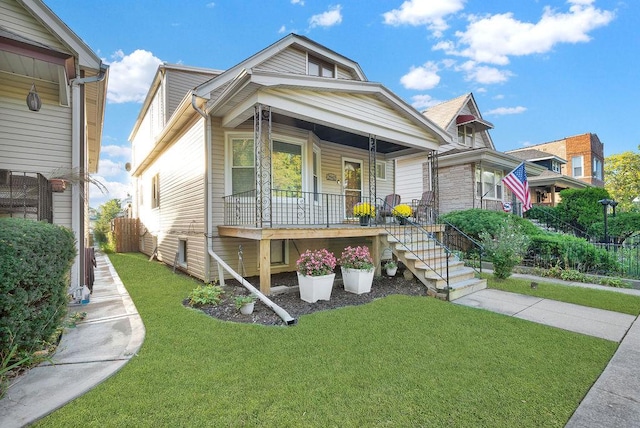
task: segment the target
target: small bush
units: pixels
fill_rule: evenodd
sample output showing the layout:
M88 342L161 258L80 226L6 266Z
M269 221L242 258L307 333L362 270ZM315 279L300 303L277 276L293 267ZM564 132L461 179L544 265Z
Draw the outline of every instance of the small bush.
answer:
M492 261L494 268L494 275L498 278L503 279L510 276L514 268L521 260L529 244L529 238L521 231L519 226L510 218L506 218L497 225L494 234L490 234L486 232L481 232L480 237L485 251Z
M543 232L527 220L512 214L496 211L477 209L471 209L462 211L455 211L442 215L440 218L449 222L466 234L471 237L479 240L481 233L486 232L492 236L496 235L501 224L508 219L518 226L521 233L530 236L542 234Z
M218 305L220 302L224 293L223 288L217 285L207 284L208 285L199 286L193 290L191 292L188 297L189 299L189 303L191 306L198 305Z
M68 301L67 292L69 285L69 270L76 254L74 234L68 229L47 223L21 219L7 218L0 218L0 350L6 350L13 346L17 346L17 354L23 352L31 352L49 339L53 333L62 323L65 316ZM9 344L10 332L14 337Z

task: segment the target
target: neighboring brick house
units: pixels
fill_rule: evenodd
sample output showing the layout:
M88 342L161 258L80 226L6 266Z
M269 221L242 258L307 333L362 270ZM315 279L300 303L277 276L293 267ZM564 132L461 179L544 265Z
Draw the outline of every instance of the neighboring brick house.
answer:
M539 144L525 148L510 151L506 153L512 154L533 149L551 154L566 160L566 164L563 165L560 172L564 175L568 176L597 187L604 187L604 151L603 144L595 133L586 133L579 135L568 137L555 141Z
M567 163L566 160L554 154L534 149L523 149L507 152L514 156L523 160L528 161L546 168L540 175L531 177L528 180L530 188L532 203L536 205L556 206L561 200L559 193L562 190L570 188L584 188L590 185L576 178L570 177L561 173Z

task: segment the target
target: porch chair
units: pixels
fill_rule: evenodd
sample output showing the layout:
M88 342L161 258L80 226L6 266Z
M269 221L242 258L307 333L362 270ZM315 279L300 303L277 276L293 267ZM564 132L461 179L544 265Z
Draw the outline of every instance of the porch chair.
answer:
M393 217L393 208L401 203L401 199L400 195L394 193L389 195L385 196L383 205L377 208L378 215L385 221L387 217Z
M417 223L422 224L432 224L434 221L434 192L430 190L423 192L420 200L414 199L412 202L412 206L415 218Z

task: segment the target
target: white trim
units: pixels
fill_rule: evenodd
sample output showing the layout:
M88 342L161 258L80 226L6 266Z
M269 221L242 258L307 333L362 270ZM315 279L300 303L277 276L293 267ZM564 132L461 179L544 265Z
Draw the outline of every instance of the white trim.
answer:
M376 161L376 180L381 181L387 181L387 161L377 160ZM381 165L384 172L384 177L379 177L378 174L378 165Z

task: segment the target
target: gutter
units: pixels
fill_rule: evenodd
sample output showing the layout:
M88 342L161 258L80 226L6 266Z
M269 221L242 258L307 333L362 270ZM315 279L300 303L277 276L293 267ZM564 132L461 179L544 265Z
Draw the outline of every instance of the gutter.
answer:
M213 186L213 178L212 166L210 161L211 157L212 149L210 117L207 113L197 106L196 99L198 95L192 94L192 107L206 120L206 128L205 160L207 167L207 177L205 187L205 210L206 222L205 237L207 241L207 252L218 264L218 271L221 285L223 283L224 277L223 269L228 272L248 290L267 306L271 309L288 325L295 325L298 321L282 308L276 304L252 285L236 272L218 255L213 250L213 237L209 235L213 227L211 208L209 201L210 190ZM208 270L209 262L206 268ZM207 272L207 278L210 274Z

